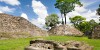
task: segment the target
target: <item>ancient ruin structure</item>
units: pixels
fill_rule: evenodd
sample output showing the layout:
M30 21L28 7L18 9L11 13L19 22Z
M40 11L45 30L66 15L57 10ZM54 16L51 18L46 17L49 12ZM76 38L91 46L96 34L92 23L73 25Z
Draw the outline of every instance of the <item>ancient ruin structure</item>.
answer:
M46 31L42 30L36 26L34 25L30 22L22 17L9 15L8 14L0 13L0 38L13 38L26 37L31 36L29 35L36 36L48 36L48 33Z
M67 25L62 25L58 26L54 26L56 27L49 29L51 30L47 31L51 33L51 35L63 35L76 36L82 36L84 34L82 32L75 28L71 26Z
M25 50L93 50L93 47L88 45L88 44L83 43L85 42L73 41L67 41L66 43L62 43L58 42L60 43L52 41L40 40L33 40L31 41L30 42L30 46L25 48Z
M99 19L99 25L95 26L93 30L92 31L92 32L89 37L89 38L96 39L100 39L100 16Z
M91 37L92 38L96 39L100 39L100 25L99 25L95 27L92 32Z

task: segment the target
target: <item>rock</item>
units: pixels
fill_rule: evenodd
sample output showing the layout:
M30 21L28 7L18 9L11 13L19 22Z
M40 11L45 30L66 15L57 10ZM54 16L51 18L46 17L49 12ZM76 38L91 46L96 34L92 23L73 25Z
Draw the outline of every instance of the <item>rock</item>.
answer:
M31 41L30 42L30 46L25 48L25 50L93 50L93 47L88 45L83 42L75 41L68 41L65 43L60 43L52 41L40 40L33 40Z
M30 22L22 17L14 16L2 13L0 13L0 38L19 38L20 36L20 38L24 37L37 36L48 36L48 35L47 31L42 30L36 26L34 25Z
M59 25L61 26L56 26L52 28L48 31L50 34L51 35L63 35L76 36L82 36L84 34L82 32L71 26L67 25Z

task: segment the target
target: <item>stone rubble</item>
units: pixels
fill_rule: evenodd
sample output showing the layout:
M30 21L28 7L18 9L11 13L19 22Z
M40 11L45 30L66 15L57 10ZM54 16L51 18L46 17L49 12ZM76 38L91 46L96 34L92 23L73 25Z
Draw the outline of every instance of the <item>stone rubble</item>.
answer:
M85 42L73 41L68 41L64 43L55 42L53 41L39 40L33 40L31 41L30 42L30 46L26 47L25 50L93 50L93 46L88 46L90 45L83 43Z

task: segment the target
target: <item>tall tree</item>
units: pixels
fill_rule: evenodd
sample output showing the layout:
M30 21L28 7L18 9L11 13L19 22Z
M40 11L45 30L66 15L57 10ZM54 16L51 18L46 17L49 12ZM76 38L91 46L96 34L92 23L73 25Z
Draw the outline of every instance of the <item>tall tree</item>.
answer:
M81 7L82 5L79 0L56 0L55 8L58 8L60 10L61 14L64 14L65 20L65 25L66 23L66 14L74 10L76 4L80 5Z
M63 14L62 10L60 10L62 19L62 24L64 24L63 18Z
M58 18L59 18L57 14L51 14L45 18L46 22L47 23L45 23L47 27L52 27L57 26L55 25L59 23Z

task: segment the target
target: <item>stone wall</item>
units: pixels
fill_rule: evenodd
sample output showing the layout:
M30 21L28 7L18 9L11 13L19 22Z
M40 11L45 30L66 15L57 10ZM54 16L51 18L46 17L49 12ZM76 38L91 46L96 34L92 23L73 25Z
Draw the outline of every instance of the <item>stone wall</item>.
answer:
M33 40L31 41L30 42L30 46L25 48L25 50L93 50L93 47L88 45L88 44L83 43L85 42L73 41L67 41L66 43L56 42L52 41L40 40Z

